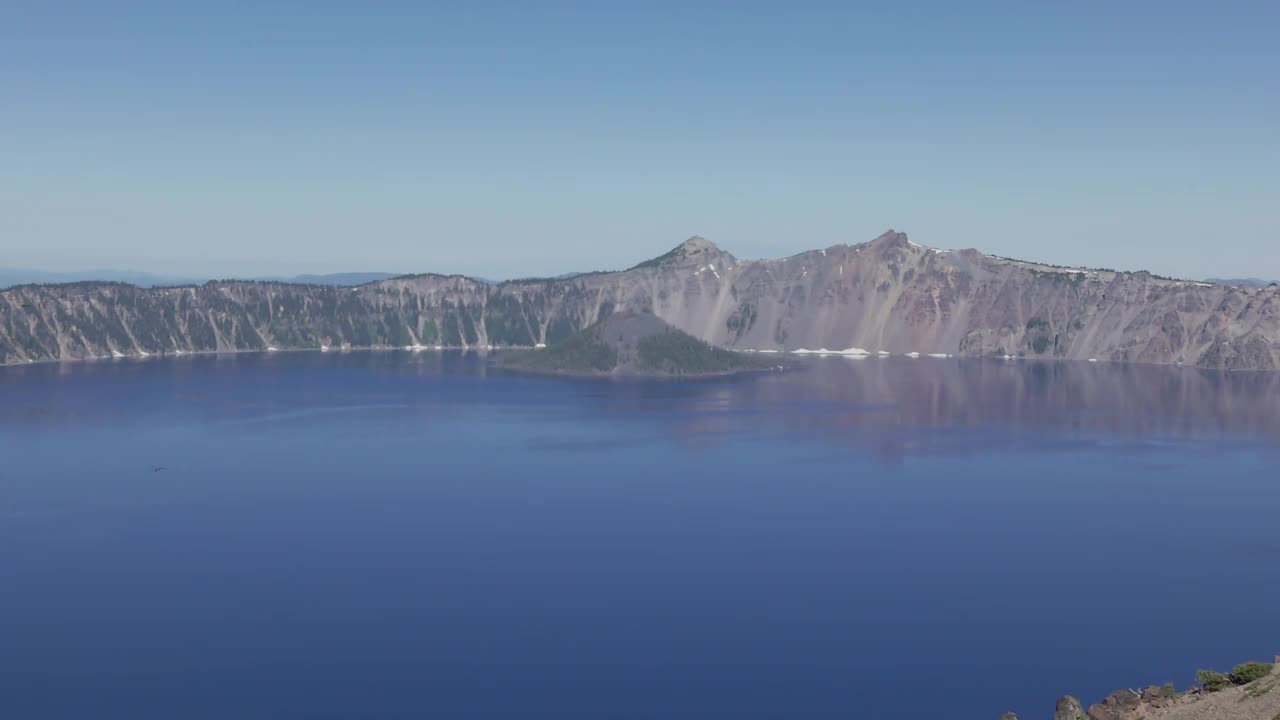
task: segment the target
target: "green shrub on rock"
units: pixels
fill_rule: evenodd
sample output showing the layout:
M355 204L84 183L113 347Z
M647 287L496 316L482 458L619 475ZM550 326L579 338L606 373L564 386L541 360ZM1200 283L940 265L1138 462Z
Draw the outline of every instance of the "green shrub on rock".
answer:
M1197 672L1197 680L1206 692L1216 692L1232 686L1233 684L1231 677L1223 673L1212 670L1201 670Z
M1248 662L1236 666L1230 674L1230 678L1233 683L1237 685L1244 685L1271 674L1273 667L1271 664L1258 662Z

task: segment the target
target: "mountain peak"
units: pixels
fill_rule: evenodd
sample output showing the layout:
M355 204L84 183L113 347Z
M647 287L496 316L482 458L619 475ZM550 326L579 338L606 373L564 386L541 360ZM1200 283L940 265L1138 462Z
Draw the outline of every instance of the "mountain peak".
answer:
M712 251L719 252L720 248L714 243L698 235L694 235L679 245L676 249L681 250L687 253Z
M633 268L659 267L695 263L734 262L733 257L724 252L714 243L700 236L695 235L686 240L665 254L639 264Z
M871 242L871 246L878 247L888 248L897 247L905 247L909 244L909 240L906 234L889 229Z

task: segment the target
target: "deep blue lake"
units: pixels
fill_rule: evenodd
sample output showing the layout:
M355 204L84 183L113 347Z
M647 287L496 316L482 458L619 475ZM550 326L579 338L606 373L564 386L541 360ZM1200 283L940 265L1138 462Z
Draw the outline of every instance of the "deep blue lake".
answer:
M897 719L994 718L1011 708L1029 720L1050 717L1056 697L1072 692L1093 703L1118 686L1193 681L1196 668L1271 658L1280 645L1280 374L1219 374L1180 368L896 358L813 358L802 371L754 378L689 382L612 382L530 378L494 372L478 354L388 353L238 355L0 368L0 717L125 719L390 718Z

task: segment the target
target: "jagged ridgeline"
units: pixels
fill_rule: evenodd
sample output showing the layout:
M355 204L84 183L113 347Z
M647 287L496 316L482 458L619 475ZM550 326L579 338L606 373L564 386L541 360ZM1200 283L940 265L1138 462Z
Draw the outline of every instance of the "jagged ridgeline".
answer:
M1280 369L1280 287L1237 287L1160 278L1149 273L1060 267L988 256L973 250L943 251L920 246L891 231L868 243L834 246L777 260L741 261L702 238L692 238L667 253L625 271L493 284L460 276L423 275L398 277L351 288L268 282L223 281L195 287L142 288L110 283L23 286L0 290L0 364L169 353L414 346L474 347L555 344L611 315L615 308L644 308L672 326L714 346L740 350L783 351L805 348L859 348L871 352L1004 356L1129 362L1174 363L1229 369Z
M618 312L548 347L511 353L502 358L501 365L509 369L558 374L583 375L661 376L707 376L768 369L777 366L759 358L715 347L674 328L649 312Z

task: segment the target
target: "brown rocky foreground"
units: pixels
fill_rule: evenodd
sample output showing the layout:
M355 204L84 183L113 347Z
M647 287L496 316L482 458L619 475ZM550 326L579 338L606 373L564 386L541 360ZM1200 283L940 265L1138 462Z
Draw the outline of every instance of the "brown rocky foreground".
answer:
M1276 656L1270 674L1247 683L1212 692L1198 686L1179 693L1170 686L1151 686L1141 691L1127 689L1114 692L1100 703L1091 706L1086 710L1077 698L1068 695L1058 701L1052 720L1280 720L1280 656ZM1015 713L1005 713L999 720L1019 720Z

